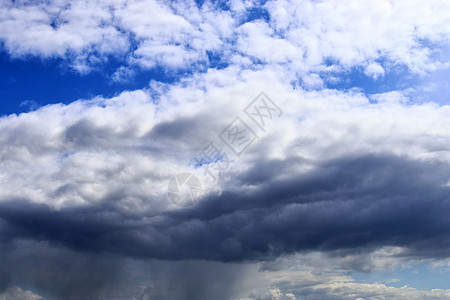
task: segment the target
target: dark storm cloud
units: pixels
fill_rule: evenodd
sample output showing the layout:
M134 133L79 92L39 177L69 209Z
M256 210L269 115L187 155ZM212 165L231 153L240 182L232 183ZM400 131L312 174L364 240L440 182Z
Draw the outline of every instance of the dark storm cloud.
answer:
M101 299L102 292L111 289L122 280L123 261L112 257L74 251L45 242L27 241L17 239L3 246L0 250L1 259L0 264L0 294L7 288L14 285L37 291L39 295L45 299Z
M32 298L8 297L13 293L9 292L11 286L22 286L26 289L34 291L46 300L53 300L106 299L110 300L129 299L141 300L156 299L216 299L220 300L232 299L235 292L243 287L243 283L239 280L247 266L240 264L226 264L218 262L192 261L179 261L131 260L120 256L96 254L76 251L42 242L18 240L10 244L8 250L0 248L0 254L3 259L0 262L0 300L5 293L8 299L28 299Z
M293 175L286 180L274 179L276 174L292 169L294 165L303 163L301 159L294 159L289 163L281 161L273 161L237 176L234 183L241 189L205 199L192 208L169 211L158 216L147 213L131 213L122 209L114 199L106 200L95 207L54 210L46 206L17 201L1 204L0 213L3 243L8 243L8 239L23 238L49 242L80 251L92 253L108 253L120 256L177 260L182 259L202 259L224 261L235 261L269 259L279 255L299 251L317 250L330 251L341 249L370 250L383 246L407 246L410 255L428 257L445 257L450 243L450 223L447 218L450 207L449 188L446 184L450 174L449 166L410 160L394 156L367 155L357 158L342 158L320 164L314 170L302 175ZM258 185L250 188L249 183Z

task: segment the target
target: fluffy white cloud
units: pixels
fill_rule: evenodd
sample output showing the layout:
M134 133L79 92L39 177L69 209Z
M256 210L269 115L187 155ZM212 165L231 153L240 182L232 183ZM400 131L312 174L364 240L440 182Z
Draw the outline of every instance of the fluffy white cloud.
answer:
M370 63L365 69L364 73L368 76L373 78L376 79L379 77L384 75L385 73L383 68L380 64L374 63Z
M154 1L75 1L68 3L53 0L49 3L2 2L0 9L0 37L9 53L14 57L21 57L30 54L47 58L56 56L71 59L74 68L81 72L88 72L89 68L106 60L109 55L123 59L131 50L131 63L136 63L145 68L153 67L157 64L171 68L183 68L187 65L200 60L205 60L205 51L217 49L222 43L220 39L227 38L230 34L230 25L234 21L225 13L215 12L213 7L205 5L201 11L191 2L191 11L182 11L189 16L189 20L178 14L167 4ZM138 44L134 51L134 44Z
M300 174L322 161L347 155L357 155L367 153L389 153L413 159L450 162L450 135L446 128L450 127L449 107L430 104L403 106L409 94L395 92L370 96L378 102L372 105L366 96L358 92L340 92L332 90L310 91L293 90L291 86L279 80L282 74L269 69L252 72L243 72L229 68L195 76L176 85L153 84L150 89L123 93L112 99L81 100L68 105L49 105L30 113L5 117L0 120L0 130L4 133L0 136L3 186L0 191L2 201L14 198L24 198L57 206L84 205L104 199L114 192L120 192L125 202L147 204L155 200L160 207L165 201L166 180L173 174L183 170L196 171L188 163L211 141L221 142L217 135L237 116L245 117L242 111L258 92L264 90L284 111L283 117L275 122L272 130L264 135L249 119L243 119L261 136L236 162L229 172L224 172L224 178L230 178L251 167L271 159L288 159L301 157L309 162L304 170L292 170L291 175ZM223 143L222 148L233 154Z
M207 1L199 7L194 1L167 3L141 0L125 1L116 0L104 1L78 1L68 3L53 1L48 3L2 2L0 9L0 38L11 55L17 57L31 54L44 57L66 57L79 72L87 72L91 66L99 65L112 55L122 61L124 67L135 65L145 68L160 66L173 69L183 69L197 63L208 63L207 51L216 52L225 63L236 62L236 53L269 64L283 64L285 69L306 77L309 72L326 72L330 76L337 71L357 66L364 66L366 75L376 79L395 65L404 65L414 72L422 73L446 66L436 51L445 46L449 32L449 4L441 1L358 1L329 1L323 2L305 1L268 1L264 6L270 16L270 21L266 22L262 19L245 23L246 15L258 6L250 1L230 1L231 10L218 9L217 5ZM330 69L326 65L330 59L339 67ZM241 67L249 67L246 62ZM373 62L381 61L382 65Z
M79 58L86 60L97 51L99 55L113 55L117 53L126 52L129 47L129 42L126 36L122 34L112 22L113 17L110 8L115 5L116 1L78 1L67 3L60 1L54 1L49 4L41 2L35 3L2 1L0 11L0 37L9 53L14 57L19 57L31 54L47 58L55 56L64 57L74 55Z
M441 64L430 57L432 49L427 47L431 44L445 43L450 30L447 20L449 19L449 4L441 1L373 1L310 1L296 0L290 1L267 2L266 6L270 10L272 24L277 33L299 48L299 53L305 53L304 63L312 67L322 65L324 59L333 59L346 68L358 65L363 65L367 61L378 59L386 60L386 65L397 64L403 64L409 67L413 72L421 72L435 68ZM376 72L380 73L379 66Z

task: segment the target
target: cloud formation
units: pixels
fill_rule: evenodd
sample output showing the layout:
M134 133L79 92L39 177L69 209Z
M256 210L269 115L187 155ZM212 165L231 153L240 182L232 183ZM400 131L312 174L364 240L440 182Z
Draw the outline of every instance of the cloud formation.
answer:
M436 46L445 45L450 30L449 25L448 4L441 1L393 1L362 1L355 3L351 1L266 1L263 6L257 1L232 1L223 5L218 2L204 1L200 6L196 1L178 2L146 1L80 1L68 3L57 1L44 2L4 1L1 6L0 37L6 50L14 57L33 55L45 58L58 57L68 60L75 70L84 73L114 57L127 66L138 66L142 68L162 67L172 69L194 68L202 71L204 65L214 64L212 57L218 57L223 64L237 64L247 68L256 61L268 64L281 64L307 80L309 73L321 73L325 76L357 66L365 68L368 76L378 76L383 73L380 68L392 69L396 66L406 66L410 71L421 73L447 65L436 50Z
M354 71L376 86L394 73L413 79L448 70L449 6L443 1L276 1L183 2L111 1L39 2L2 2L0 6L0 38L4 50L17 60L32 56L47 59L57 58L84 74L115 59L119 65L110 76L115 81L128 80L143 70L189 71L171 84L150 79L147 86L108 98L81 99L69 104L51 104L28 113L0 117L0 254L7 259L0 261L0 297L60 299L229 299L235 297L257 299L403 299L447 299L449 290L421 290L411 287L395 287L392 282L372 283L354 282L351 271L374 272L413 261L448 262L449 235L450 129L450 106L423 100L424 85L380 89L370 94L359 88L327 89L328 84L343 84ZM205 192L199 204L182 210L167 199L167 184L175 174L189 171L201 179ZM262 131L243 111L262 90L284 111L282 116L272 121L270 130ZM214 183L204 170L208 163L194 165L191 161L212 141L228 153L234 162ZM256 141L238 157L218 136L238 116L258 135Z
M168 87L158 99L153 99L149 90L126 92L115 98L85 100L66 105L50 105L30 113L2 118L2 196L0 206L2 244L16 250L15 241L32 240L88 254L147 259L183 260L188 259L234 262L263 261L298 252L319 251L352 255L362 252L369 253L383 247L401 247L397 257L421 259L447 258L448 223L445 212L448 208L448 134L445 129L448 107L429 104L408 106L395 102L372 103L361 93L291 91L289 85L278 82L270 84L260 78L273 76L271 69L247 74L246 84L231 80L226 94L218 93L216 72L204 74L202 80ZM257 140L213 186L201 169L194 170L188 163L210 140L216 139L219 132L246 105L244 101L228 102L231 95L237 95L246 86L268 87L285 113L272 130ZM196 172L206 186L205 197L194 207L180 210L167 199L166 190L171 176L182 171ZM241 93L251 100L254 89ZM213 106L207 104L208 99L215 99ZM355 269L368 267L352 265Z

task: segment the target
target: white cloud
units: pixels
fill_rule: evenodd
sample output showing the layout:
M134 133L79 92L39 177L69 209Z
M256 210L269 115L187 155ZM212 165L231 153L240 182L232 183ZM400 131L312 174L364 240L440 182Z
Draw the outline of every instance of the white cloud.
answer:
M48 105L30 113L2 118L0 122L1 138L2 177L8 181L0 190L0 199L24 198L57 206L74 205L86 205L100 201L109 195L111 185L125 193L124 201L145 201L150 197L160 206L164 206L166 180L176 172L189 169L188 162L210 141L216 139L218 134L260 91L264 90L285 112L272 131L245 152L229 175L239 173L258 161L276 158L285 159L299 156L317 162L345 155L364 153L390 153L415 159L430 159L450 162L450 135L446 129L450 124L448 116L449 107L430 104L403 106L405 97L400 91L371 96L379 104L370 104L368 98L357 92L348 93L328 90L306 92L292 90L291 86L279 80L282 74L272 70L241 72L233 67L219 71L211 71L203 75L198 75L174 85L152 84L150 89L123 93L116 98L78 101L68 105Z
M127 82L131 80L135 74L135 71L131 70L133 69L127 68L122 66L115 71L111 77L111 80L114 82Z
M230 1L231 11L217 9L214 5L206 0L200 8L192 1L177 3L137 0L129 1L113 0L100 2L79 0L66 4L59 2L24 4L19 2L11 3L3 2L0 8L0 38L11 55L19 58L29 54L44 57L62 57L68 59L76 70L85 73L93 66L104 63L109 55L117 56L125 68L130 64L148 68L159 66L174 69L184 69L196 63L208 63L207 51L217 52L223 61L237 63L235 53L271 64L282 64L286 71L302 76L312 72L323 72L326 60L330 59L345 69L360 66L364 67L366 75L375 79L387 72L395 65L406 65L410 71L423 74L446 65L436 53L437 49L445 48L450 30L448 19L449 4L441 1L359 1L334 1L316 2L303 0L268 1L265 5L270 15L270 23L259 20L242 24L247 9L255 8L256 4L251 1ZM245 62L242 67L249 66ZM334 74L328 70L329 76Z
M258 22L254 22L250 23L247 23L238 28L238 32L239 36L238 41L238 50L241 52L261 60L265 63L294 63L301 60L302 53L301 50L294 46L287 40L273 37L273 30L266 23Z
M376 80L377 79L381 76L381 77L384 76L385 73L383 68L380 64L376 63L371 63L365 68L364 72L367 76L371 77Z
M410 98L409 93L411 93L411 91L406 90L404 91L393 91L384 93L374 94L369 96L371 99L376 101L379 103L388 103L406 104L409 102Z
M412 264L403 260L399 260L397 256L402 249L387 247L368 254L369 258L363 254L359 255L354 253L347 256L324 256L320 251L281 257L272 262L261 263L259 269L249 268L248 278L252 279L246 283L246 289L241 291L240 296L250 299L374 299L447 299L450 295L450 290L435 289L429 290L422 290L407 286L395 287L387 283L366 283L356 282L348 271L354 268L347 263L352 260L362 265L370 264L374 261L383 262L383 267L377 269L378 271L402 268L401 264ZM390 283L402 281L397 279L389 281ZM370 272L377 271L373 268ZM391 262L385 264L387 260Z
M11 55L17 57L29 54L46 57L57 56L65 56L67 52L73 52L78 55L88 52L97 51L101 54L111 54L126 51L129 45L126 37L122 35L112 23L112 15L109 7L115 5L114 1L105 2L89 1L76 1L66 5L62 2L54 1L49 6L45 3L25 4L3 1L0 10L1 19L0 26L1 38Z
M151 68L157 64L170 68L184 68L194 62L205 59L205 50L217 50L230 35L233 21L228 12L215 12L213 7L204 4L201 11L191 2L190 12L179 9L179 15L167 4L154 1L86 1L80 0L67 4L58 1L28 4L18 2L14 3L1 2L0 11L0 38L4 43L5 47L13 57L21 57L29 54L46 58L57 56L73 60L72 67L82 73L88 72L95 63L106 59L109 54L124 59L131 50L131 60L127 63L136 63L145 68ZM133 49L133 43L137 44L137 48Z
M304 1L291 1L268 2L266 6L271 14L271 23L279 34L298 47L300 52L306 52L305 63L310 66L320 65L325 58L333 58L346 67L364 64L367 60L384 59L397 64L404 64L415 72L420 72L434 68L438 64L430 59L426 41L437 43L446 41L450 29L446 21L448 17L448 3L439 1L415 2L396 1L392 2L386 1L324 1L320 2ZM420 40L425 41L423 45Z
M35 294L30 291L25 291L20 288L21 287L14 286L7 289L2 293L0 293L0 300L42 300L45 299Z

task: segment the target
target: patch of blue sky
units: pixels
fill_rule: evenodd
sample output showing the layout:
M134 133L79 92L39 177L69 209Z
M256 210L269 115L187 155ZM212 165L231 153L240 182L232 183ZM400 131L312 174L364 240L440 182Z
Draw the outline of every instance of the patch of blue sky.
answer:
M166 83L175 83L185 76L192 73L195 68L189 68L173 70L158 66L149 70L135 69L131 77L125 80L115 81L111 80L112 75L124 62L114 57L109 57L107 63L89 73L82 75L71 69L63 59L55 58L42 60L37 58L12 59L4 52L0 52L0 97L2 104L0 108L0 116L15 113L27 112L48 104L61 103L67 104L79 99L89 99L97 96L112 97L126 90L134 90L148 87L150 81L154 80Z
M403 268L399 267L392 270L372 272L370 273L352 272L352 276L355 280L355 282L368 284L375 283L381 283L395 287L402 287L406 285L418 289L426 290L437 289L448 289L450 280L449 266L436 268L427 262L414 262Z
M385 68L385 74L375 79L365 74L363 67L359 66L351 69L352 70L336 73L324 73L320 74L324 81L327 88L340 90L359 89L366 94L374 94L390 92L390 91L403 90L412 86L418 81L418 75L414 75L408 70L406 66L398 66L387 68ZM333 80L337 78L339 80Z
M242 24L253 21L257 20L261 20L266 22L270 22L270 15L268 11L263 5L269 0L260 0L258 1L254 1L253 5L247 8L239 23ZM230 11L231 9L230 4L228 0L212 0L211 2L215 7L217 9L225 11ZM204 0L195 0L197 7L201 7L206 1Z
M196 169L202 168L203 166L211 164L214 164L218 162L223 162L225 157L225 154L221 154L211 158L209 157L204 156L197 158L197 157L191 160L189 164L190 165L194 167Z
M385 93L393 91L405 91L409 99L409 105L431 102L441 105L446 105L450 104L450 68L444 68L433 71L427 74L414 74L408 70L406 66L397 66L386 70L384 76L381 76L376 79L366 75L362 67L357 67L353 68L349 71L336 74L321 74L321 78L324 80L326 88L344 91L357 88L367 95ZM335 77L339 80L334 81Z
M208 68L219 69L217 70L224 69L229 66L229 62L225 59L224 60L224 56L222 52L208 51L206 51L207 57L208 55L208 60L207 64Z
M411 97L415 103L422 103L433 102L439 105L450 105L450 68L445 68L434 71L428 75L420 78L417 81L413 91L412 90Z
M211 2L217 9L226 10L226 11L230 10L229 3L229 1L227 0L212 0ZM206 0L194 0L198 8L199 7L200 9L205 2L209 2Z
M379 60L378 63L384 67L385 74L375 79L365 74L364 68L360 66L353 68L349 71L334 74L324 73L320 74L327 88L340 90L359 89L367 95L406 90L410 100L409 104L419 104L427 102L433 102L439 105L446 105L450 104L450 67L445 67L445 63L450 60L450 43L438 43L427 40L418 40L419 48L426 48L430 50L430 60L436 63L441 61L442 65L434 70L422 73L414 73L406 66L394 65L384 60ZM329 60L325 63L329 66L335 62ZM338 81L329 80L337 77Z
M260 5L252 7L248 9L247 8L245 20L244 18L241 24L245 23L250 22L257 20L261 20L264 21L268 23L270 22L270 15L266 8L265 9L262 5L267 1L261 1Z

